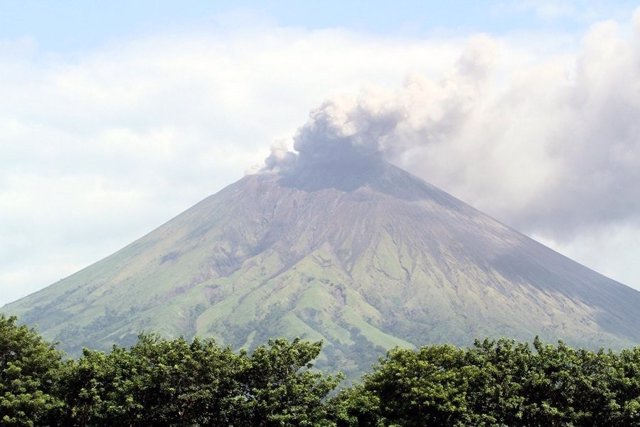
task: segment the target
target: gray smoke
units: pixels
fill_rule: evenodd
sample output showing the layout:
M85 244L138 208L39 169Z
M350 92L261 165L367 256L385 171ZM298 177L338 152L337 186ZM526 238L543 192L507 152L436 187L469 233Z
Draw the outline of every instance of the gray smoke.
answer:
M509 62L510 47L486 36L472 38L453 69L438 80L414 76L398 91L369 91L356 98L327 101L311 114L308 122L299 129L293 140L293 152L274 152L267 161L266 170L276 170L312 164L321 165L348 163L367 157L385 159L398 165L523 231L563 239L589 228L605 227L613 223L640 224L640 65L640 19L635 16L631 35L627 35L610 22L594 26L584 39L580 50L572 56L547 57L514 65Z
M300 128L294 138L294 146L295 152L287 151L281 146L273 147L271 154L265 161L265 170L289 170L296 167L315 167L343 165L347 167L355 163L360 163L364 160L377 159L388 157L390 152L398 148L391 140L398 124L404 120L404 111L394 105L378 105L364 104L365 99L353 101L344 99L339 101L327 101L311 113L308 122Z

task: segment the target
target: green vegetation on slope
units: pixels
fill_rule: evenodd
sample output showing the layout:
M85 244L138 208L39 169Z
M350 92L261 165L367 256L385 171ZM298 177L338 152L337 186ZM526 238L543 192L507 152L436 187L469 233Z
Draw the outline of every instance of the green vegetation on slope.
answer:
M356 378L393 347L413 348L426 344L471 345L476 337L507 337L527 341L538 335L551 342L561 339L573 346L624 348L640 343L640 292L621 285L567 259L387 163L361 180L346 169L340 178L311 170L285 181L273 174L248 175L114 254L57 283L0 309L4 314L17 316L72 356L80 356L83 346L106 351L114 344L125 347L134 344L140 331L153 331L168 339L206 337L231 348L252 350L274 336L324 342L316 367L327 372L341 368L349 378ZM358 186L326 185L358 181Z
M62 425L74 426L143 425L362 426L421 426L425 425L544 426L562 425L589 426L597 425L618 426L640 425L640 347L617 352L574 349L560 343L556 346L545 344L536 339L532 345L511 340L481 341L466 349L448 345L425 346L418 350L394 349L355 385L333 394L341 378L314 371L312 362L319 355L321 344L301 341L273 340L250 353L243 351L235 352L210 340L163 339L153 335L142 335L130 349L115 346L110 353L87 350L76 360L62 362L59 353L32 330L16 324L16 319L0 316L0 423L7 426Z

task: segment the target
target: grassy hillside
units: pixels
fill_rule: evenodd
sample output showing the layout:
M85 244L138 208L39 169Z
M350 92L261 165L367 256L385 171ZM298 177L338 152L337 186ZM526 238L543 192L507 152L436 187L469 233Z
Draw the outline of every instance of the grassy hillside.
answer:
M620 347L640 342L640 293L608 279L519 234L443 192L388 164L370 175L330 180L311 171L285 178L267 174L247 176L111 256L39 292L1 309L4 313L15 314L74 355L84 346L106 349L114 343L131 344L140 331L157 331L167 337L210 336L235 348L252 348L275 336L325 341L319 365L335 367L355 373L365 370L387 349L433 343L470 344L475 337L508 337L529 340L538 334L548 340L564 339L571 344L590 347Z

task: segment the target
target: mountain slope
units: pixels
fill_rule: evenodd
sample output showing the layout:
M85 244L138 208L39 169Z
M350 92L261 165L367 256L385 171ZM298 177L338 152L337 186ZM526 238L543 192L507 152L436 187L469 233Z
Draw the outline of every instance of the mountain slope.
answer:
M277 335L326 341L322 362L349 371L363 370L386 348L438 342L469 344L475 337L502 336L530 339L535 335L590 347L640 344L640 293L592 271L505 226L438 189L389 164L380 161L365 167L320 166L283 174L259 174L246 177L210 197L120 251L55 284L1 309L37 326L45 337L59 341L64 349L76 354L82 346L106 348L112 343L130 343L141 330L157 331L167 336L212 336L234 347L250 347Z

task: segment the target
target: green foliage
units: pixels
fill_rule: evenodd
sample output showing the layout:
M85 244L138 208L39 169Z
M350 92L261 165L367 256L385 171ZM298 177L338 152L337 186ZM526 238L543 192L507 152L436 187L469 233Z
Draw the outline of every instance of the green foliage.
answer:
M389 425L394 424L406 426L438 425L468 425L470 421L468 404L466 396L470 381L478 375L477 368L465 364L465 351L449 345L424 347L418 351L399 349L392 350L370 374L365 375L362 385L354 391L349 390L338 397L341 414L346 424L355 425ZM344 403L355 397L355 404Z
M321 350L321 343L307 343L297 339L290 343L284 339L270 341L267 346L258 347L249 359L250 365L242 377L242 383L245 388L244 398L242 402L243 411L242 424L257 426L267 426L290 425L313 426L326 424L327 410L323 400L339 383L341 376L326 376L321 373L308 370L313 366L310 362L316 358Z
M205 425L256 426L421 426L425 425L478 426L640 426L640 347L619 352L573 349L563 344L549 345L536 339L532 345L505 339L477 341L473 347L464 349L449 345L431 345L418 350L394 349L355 385L329 397L340 381L342 376L329 376L313 369L312 363L321 351L321 344L301 341L273 340L250 353L244 351L235 352L210 340L163 339L156 335L142 335L130 349L115 346L109 354L87 349L78 359L62 363L60 354L33 331L17 324L15 318L0 317L0 425L135 426Z
M445 345L424 347L418 351L397 349L390 352L357 387L343 391L334 400L334 419L338 425L400 425L404 426L437 425L547 426L592 426L596 425L617 426L640 425L640 348L625 350L620 353L600 351L575 350L560 342L557 346L544 344L536 338L532 349L528 344L502 339L497 341L476 341L474 347L464 350Z
M0 425L8 425L29 426L46 424L61 406L62 402L55 397L55 387L61 368L61 355L49 344L43 341L37 333L25 326L17 325L16 317L6 317L0 314Z
M164 340L154 335L142 335L137 344L128 350L116 346L110 354L88 350L75 362L69 366L63 381L64 398L67 403L65 424L72 425L254 425L258 426L287 425L320 425L326 417L323 400L340 379L309 371L311 361L317 357L321 347L320 343L278 340L256 349L251 356L245 352L235 353L228 348L221 347L212 340L195 340L190 344L183 339Z
M226 423L230 407L234 404L232 398L239 388L236 378L243 368L242 359L227 348L221 348L212 341L195 340L189 344L183 339L165 340L153 335L142 335L135 346L128 350L116 346L109 354L88 350L71 367L65 378L63 387L67 404L67 423L98 425L148 425Z

